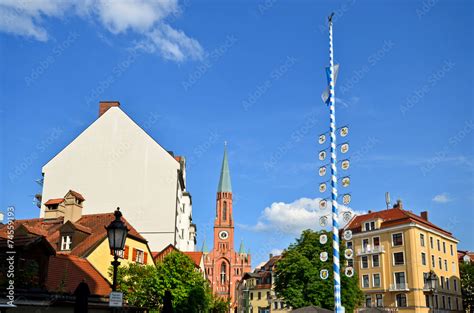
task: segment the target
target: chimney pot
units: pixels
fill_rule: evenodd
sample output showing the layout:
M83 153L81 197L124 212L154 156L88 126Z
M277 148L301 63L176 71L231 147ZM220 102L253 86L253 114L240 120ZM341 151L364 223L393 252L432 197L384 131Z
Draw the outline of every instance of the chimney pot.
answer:
M427 221L428 221L428 213L427 211L423 211L422 213L421 211L421 218Z
M270 260L273 256L273 254L271 252L269 255Z
M370 210L368 210L368 214L372 213L372 211Z
M106 111L112 107L118 107L120 106L120 102L118 101L100 101L99 106L99 117L101 117Z

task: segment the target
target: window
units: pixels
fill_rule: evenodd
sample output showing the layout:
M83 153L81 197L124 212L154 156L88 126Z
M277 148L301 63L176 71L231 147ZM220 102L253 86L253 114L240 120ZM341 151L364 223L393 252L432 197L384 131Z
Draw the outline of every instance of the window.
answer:
M453 246L451 243L450 248L450 253L452 257L454 254Z
M407 307L407 299L405 294L397 294L396 297L396 306L399 307Z
M425 238L424 234L420 234L420 243L422 247L425 247Z
M426 265L426 255L423 251L421 254L421 261L422 265Z
M377 255L372 255L372 267L379 267L380 265L379 255L375 254Z
M352 241L348 241L347 243L346 241L346 245L347 249L352 249L353 248L353 244Z
M144 251L137 249L135 249L136 256L135 257L135 262L142 264L144 263Z
M261 300L261 292L258 292L258 298L257 296L258 300Z
M450 288L450 284L449 277L446 277L446 289L449 290Z
M253 300L253 292L250 292L250 300Z
M368 268L368 257L366 256L362 256L361 261L361 268L365 269Z
M456 298L456 308L457 310L461 310L460 306L459 305L459 300L460 299Z
M438 295L435 295L435 308L438 308L439 306Z
M405 279L405 273L403 272L397 272L393 275L395 275L395 282L397 286L401 288L404 287L405 287L406 280Z
M227 263L223 262L221 264L221 283L223 284L227 281L226 276L227 271L226 268L226 264Z
M438 238L437 243L437 247L438 251L441 251L440 246L440 241Z
M366 295L365 300L365 307L371 307L371 300L372 300L370 295Z
M270 293L268 290L266 294L266 299L270 299Z
M61 237L61 250L65 251L66 250L71 250L71 242L72 244L71 236L67 235L65 235Z
M452 272L455 273L456 273L456 269L455 262L452 262Z
M274 309L278 309L278 302L274 302Z
M403 245L403 237L402 233L395 233L397 234L392 234L392 245L395 246L399 246Z
M442 296L442 308L445 309L446 307L446 301L445 296Z
M434 246L433 237L430 237L430 248L433 249L434 249Z
M430 307L430 295L426 294L425 297L426 307Z
M369 280L369 275L363 275L362 278L362 287L365 288L369 288L370 283Z
M380 287L381 283L380 282L380 274L373 274L373 287Z
M347 262L347 266L352 267L354 266L354 259L348 259Z
M404 263L404 253L402 252L397 252L393 254L394 264L395 265L403 265Z
M225 200L223 203L223 221L226 221L227 217L227 203Z
M457 291L457 280L455 278L453 279L454 291Z
M448 265L447 260L444 260L445 270L446 271L448 271Z
M436 264L435 260L435 256L433 255L431 256L432 262L432 267L435 268L435 262Z
M365 225L365 230L367 231L374 230L375 228L375 222L373 221L369 222L366 222Z
M440 256L438 260L439 262L439 268L442 269L442 260Z
M376 294L376 306L379 307L383 307L383 298L382 294Z
M444 278L442 275L440 278L441 286L441 288L444 288Z
M374 237L373 239L373 243L374 247L376 247L380 246L380 238L378 237Z
M369 245L369 239L363 239L362 242L362 246L364 251L368 249L367 248Z
M446 243L444 242L442 243L443 249L443 253L446 253Z

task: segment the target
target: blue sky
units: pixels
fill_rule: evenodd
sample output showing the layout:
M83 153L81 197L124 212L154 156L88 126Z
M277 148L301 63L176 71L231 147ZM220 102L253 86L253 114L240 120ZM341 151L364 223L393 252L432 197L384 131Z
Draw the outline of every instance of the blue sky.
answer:
M76 6L66 2L56 5L41 1L23 7L0 3L0 69L1 170L0 208L15 204L18 218L37 217L40 211L32 204L32 195L41 190L34 180L41 177L41 167L96 119L99 100L119 100L124 111L147 130L162 146L188 158L188 188L192 194L194 219L198 226L199 246L206 237L210 247L215 200L224 140L228 141L230 168L235 201L236 246L242 238L254 256L254 265L266 258L269 252L285 248L302 228L317 224L317 213L312 212L318 197L318 135L328 130L328 108L319 100L326 83L324 68L328 63L328 34L324 25L329 12L336 11L334 24L335 58L341 65L336 88L338 123L349 125L352 207L356 211L379 210L385 208L384 193L389 190L393 200L402 199L405 208L417 213L428 209L431 221L453 232L460 241L459 248L473 250L474 163L473 64L473 1L285 1L275 0L234 2L226 5L216 2L166 1L154 6L144 0L117 6L79 1Z

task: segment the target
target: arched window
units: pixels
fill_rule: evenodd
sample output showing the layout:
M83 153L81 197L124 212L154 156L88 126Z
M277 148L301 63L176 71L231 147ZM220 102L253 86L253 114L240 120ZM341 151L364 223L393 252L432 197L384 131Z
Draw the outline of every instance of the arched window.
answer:
M222 262L221 267L221 284L224 284L226 281L226 263L224 262Z
M223 203L223 220L226 221L227 217L227 203L225 200Z
M407 307L407 301L406 294L397 294L396 297L396 303L397 307Z

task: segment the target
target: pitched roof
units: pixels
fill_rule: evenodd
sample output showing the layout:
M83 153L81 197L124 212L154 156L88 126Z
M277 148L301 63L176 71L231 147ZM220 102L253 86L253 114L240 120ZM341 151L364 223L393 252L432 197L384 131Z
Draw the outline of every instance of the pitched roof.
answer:
M159 252L152 252L153 259L155 262L159 261L163 261L163 260L166 256L172 252L176 251L181 253L189 257L193 262L197 268L200 268L201 262L201 260L203 256L203 252L185 252L181 251L174 246L173 244L169 244L169 245Z
M51 292L64 292L72 294L75 290L80 282L84 281L88 284L91 294L103 296L108 295L111 291L110 283L101 275L97 271L87 260L76 256L60 254L55 256L50 257L46 282L46 288Z
M201 261L203 257L203 253L201 252L183 252L183 254L184 254L191 258L195 265L199 268L201 264Z
M79 193L75 191L71 190L69 190L69 194L70 193L78 199L82 201L85 201L85 198Z
M230 175L228 160L227 153L227 146L225 146L224 151L224 156L223 158L221 170L219 183L217 192L232 192L232 189Z
M104 240L107 238L107 233L105 227L115 218L113 213L105 213L101 214L96 214L84 215L77 221L72 224L78 229L89 234L86 238L76 245L69 253L76 256L85 257ZM55 249L58 249L60 237L60 229L63 225L63 217L46 220L42 218L19 220L15 220L15 229L21 225L27 229L27 231L33 234L42 235L48 240ZM123 216L122 220L129 229L128 236L142 242L147 242L127 221ZM6 238L6 225L0 225L0 237Z
M64 198L58 198L54 199L49 199L46 203L45 201L44 205L50 205L59 204L63 202L64 200Z
M372 212L365 214L356 216L346 225L345 229L349 229L356 233L361 232L363 223L369 221L381 218L382 220L381 228L385 228L409 223L414 222L433 229L444 234L448 236L453 237L451 233L439 227L432 223L417 215L412 212L396 207L394 208L380 211Z

